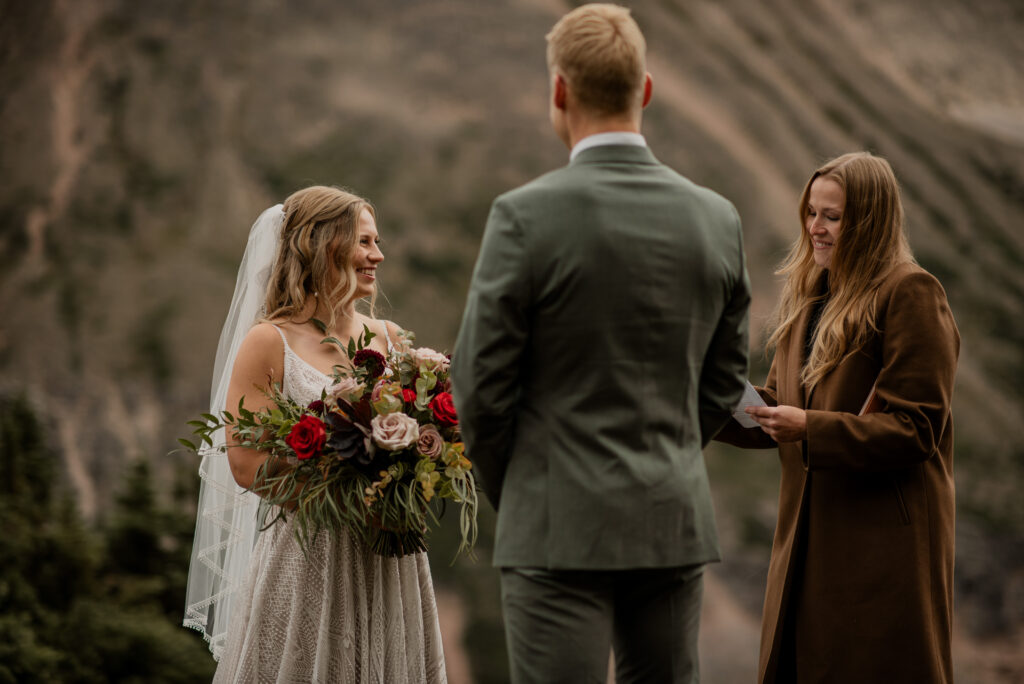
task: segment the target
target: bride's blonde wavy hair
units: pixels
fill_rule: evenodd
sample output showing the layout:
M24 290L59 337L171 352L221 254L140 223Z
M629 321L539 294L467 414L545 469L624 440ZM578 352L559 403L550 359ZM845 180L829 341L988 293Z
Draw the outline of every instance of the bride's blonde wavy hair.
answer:
M340 304L347 302L354 296L357 286L356 273L351 261L352 253L358 240L358 221L364 209L376 218L375 210L370 202L345 190L326 186L311 186L293 193L282 203L285 217L265 301L265 320L296 319L304 310L310 297L321 296L331 313L326 325L331 329L336 321L335 308ZM369 313L372 318L377 291L375 286L369 302Z
M796 332L793 327L803 312L824 297L829 297L821 315L810 356L802 371L801 382L808 391L844 359L861 348L872 332L876 331L877 291L886 275L897 265L915 261L904 231L904 216L898 184L890 164L882 158L863 151L839 156L816 170L804 188L799 205L801 232L776 274L787 276L767 345L769 350L776 348ZM833 180L845 191L845 202L829 268L827 294L818 291L822 270L814 261L812 240L807 227L809 195L812 183L821 176Z

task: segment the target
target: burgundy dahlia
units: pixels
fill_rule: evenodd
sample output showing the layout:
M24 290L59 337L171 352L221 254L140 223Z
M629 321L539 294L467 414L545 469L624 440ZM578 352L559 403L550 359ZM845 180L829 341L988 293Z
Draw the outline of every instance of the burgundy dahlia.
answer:
M374 379L379 377L383 374L385 367L385 360L382 354L374 350L365 348L356 352L352 360L353 366L364 368L368 377Z

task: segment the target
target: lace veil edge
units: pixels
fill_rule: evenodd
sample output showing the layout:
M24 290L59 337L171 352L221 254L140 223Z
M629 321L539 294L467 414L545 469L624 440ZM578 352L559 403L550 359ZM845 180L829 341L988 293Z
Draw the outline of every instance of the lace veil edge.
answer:
M219 660L225 644L228 626L248 570L249 563L259 530L257 520L260 499L237 485L228 465L223 429L213 435L213 446L202 448L199 474L201 478L196 527L186 594L186 606L183 625L201 632L208 643L215 659ZM237 352L248 331L260 317L284 219L283 205L279 204L264 211L252 226L239 270L232 302L220 336L212 379L210 412L218 416L225 408L228 385Z

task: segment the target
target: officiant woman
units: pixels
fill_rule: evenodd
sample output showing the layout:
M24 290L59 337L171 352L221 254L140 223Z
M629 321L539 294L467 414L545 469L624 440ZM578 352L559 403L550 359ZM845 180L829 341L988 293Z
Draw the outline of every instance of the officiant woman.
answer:
M865 152L836 157L813 173L798 204L802 230L780 270L786 279L768 344L775 356L764 387L758 389L768 406L747 410L761 426L745 429L732 420L716 439L747 448L778 448L781 467L779 511L770 562L762 625L759 677L760 682L952 682L951 649L954 544L953 425L950 408L959 349L959 335L941 284L914 261L904 230L904 216L897 181L888 161Z

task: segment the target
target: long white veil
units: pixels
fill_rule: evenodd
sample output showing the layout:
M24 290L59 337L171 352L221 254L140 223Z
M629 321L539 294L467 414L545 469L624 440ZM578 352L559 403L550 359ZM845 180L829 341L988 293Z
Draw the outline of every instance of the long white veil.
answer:
M184 625L202 632L215 658L219 660L225 644L228 624L245 577L258 532L257 517L260 498L237 485L230 471L222 429L214 435L214 446L201 449L202 459L199 471L201 478L196 527L188 579ZM228 385L238 348L252 326L260 316L284 218L283 205L279 204L264 211L252 226L238 275L233 299L220 337L212 380L210 412L218 416L225 408Z

